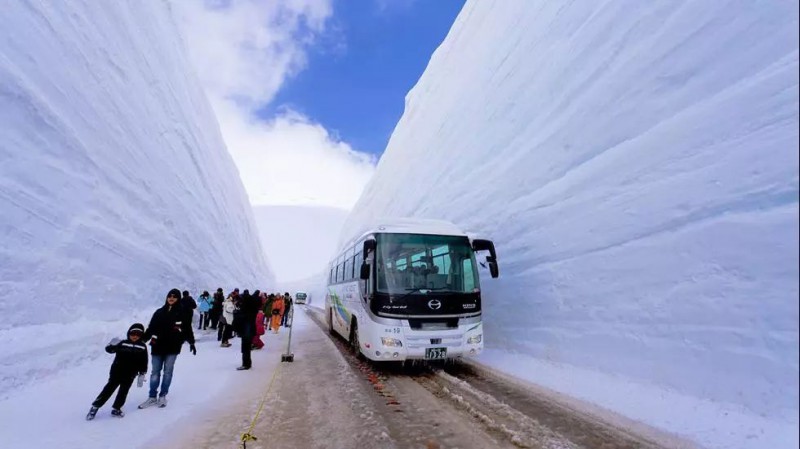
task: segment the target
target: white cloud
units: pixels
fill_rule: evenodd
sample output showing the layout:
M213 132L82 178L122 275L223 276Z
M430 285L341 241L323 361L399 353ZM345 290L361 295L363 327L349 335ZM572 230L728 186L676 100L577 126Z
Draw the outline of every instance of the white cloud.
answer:
M228 103L214 106L218 111L221 128L227 142L236 142L228 148L237 162L242 180L247 187L251 203L259 205L313 205L351 209L374 171L375 159L367 154L354 151L349 145L334 138L323 127L292 111L285 111L268 122L257 121L244 117Z
M351 209L374 170L375 158L355 151L308 117L286 110L267 120L257 119L252 112L269 104L286 81L306 67L306 52L325 31L332 14L331 0L296 0L274 1L232 0L214 2L174 1L172 5L188 46L190 54L216 114L228 148L236 163L252 204L280 205L299 204L328 206Z

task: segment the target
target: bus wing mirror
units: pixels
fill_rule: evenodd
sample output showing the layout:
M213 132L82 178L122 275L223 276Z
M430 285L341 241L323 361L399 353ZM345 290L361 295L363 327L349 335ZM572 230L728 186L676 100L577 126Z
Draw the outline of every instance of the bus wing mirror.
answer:
M490 272L492 278L497 278L499 275L499 270L498 265L496 261L488 261L489 268Z
M490 273L492 278L497 278L499 275L499 270L497 262L497 257L495 249L493 242L489 240L479 239L474 239L472 243L472 247L474 252L485 251L489 251L490 255L485 258L489 266Z
M364 240L362 252L364 258L365 260L368 254L368 253L374 251L376 248L376 240L372 239Z
M477 252L482 251L489 251L491 259L490 260L496 261L497 256L493 242L489 240L475 239L472 244L473 251Z
M360 269L360 279L364 280L368 280L370 276L370 265L365 262L362 262Z

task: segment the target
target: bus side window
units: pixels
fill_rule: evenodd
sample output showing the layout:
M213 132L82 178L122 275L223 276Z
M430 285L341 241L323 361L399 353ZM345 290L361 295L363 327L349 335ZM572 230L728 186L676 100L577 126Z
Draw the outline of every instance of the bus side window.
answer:
M344 266L344 281L348 281L352 279L353 266L353 262L352 258L348 257L349 258L345 259Z
M358 251L354 256L354 261L353 265L354 271L354 277L360 279L360 273L361 267L363 260L362 252Z

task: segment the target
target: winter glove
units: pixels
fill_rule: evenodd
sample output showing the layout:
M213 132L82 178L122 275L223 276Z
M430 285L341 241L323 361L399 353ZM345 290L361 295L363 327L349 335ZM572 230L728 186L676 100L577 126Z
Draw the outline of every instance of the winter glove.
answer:
M115 346L121 343L122 340L118 338L112 338L109 343L109 346Z
M194 356L195 354L196 356L197 350L196 352L196 348L194 344L190 344L190 350Z
M140 388L144 385L145 375L144 373L140 373L137 378L137 387Z

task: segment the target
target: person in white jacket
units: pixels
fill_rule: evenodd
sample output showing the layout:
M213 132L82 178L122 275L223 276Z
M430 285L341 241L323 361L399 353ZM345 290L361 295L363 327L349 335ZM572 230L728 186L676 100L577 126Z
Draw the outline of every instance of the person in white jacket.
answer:
M222 337L221 347L231 347L229 340L232 336L235 305L233 298L231 294L223 303L223 307L222 318L220 322Z

